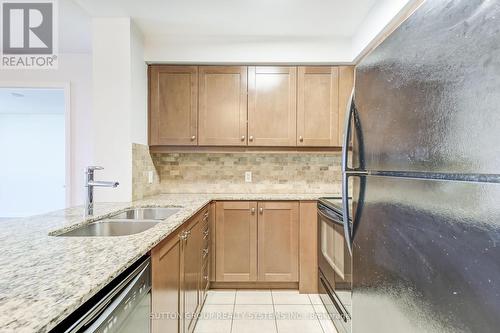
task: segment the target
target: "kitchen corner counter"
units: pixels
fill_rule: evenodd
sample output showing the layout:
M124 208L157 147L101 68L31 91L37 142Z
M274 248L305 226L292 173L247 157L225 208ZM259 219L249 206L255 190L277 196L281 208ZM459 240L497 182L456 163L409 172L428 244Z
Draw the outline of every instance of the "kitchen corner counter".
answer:
M212 200L314 200L330 194L164 194L128 203L108 203L96 204L94 217L90 220L86 220L82 217L83 207L71 208L33 217L0 221L0 332L47 332L55 326L171 233ZM131 207L146 207L144 206L183 207L180 211L150 229L140 233L127 236L105 237L59 237L51 236Z

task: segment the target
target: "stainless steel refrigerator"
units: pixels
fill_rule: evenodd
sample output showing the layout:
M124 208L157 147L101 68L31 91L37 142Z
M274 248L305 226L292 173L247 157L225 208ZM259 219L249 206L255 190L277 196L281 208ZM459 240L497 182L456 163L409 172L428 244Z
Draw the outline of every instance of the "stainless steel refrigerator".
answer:
M397 29L357 66L354 96L347 118L347 138L353 137L352 154L347 150L348 142L344 144L343 183L344 197L352 196L353 209L349 210L344 199L344 225L353 252L352 311L352 333L419 332L500 332L500 0L427 0Z

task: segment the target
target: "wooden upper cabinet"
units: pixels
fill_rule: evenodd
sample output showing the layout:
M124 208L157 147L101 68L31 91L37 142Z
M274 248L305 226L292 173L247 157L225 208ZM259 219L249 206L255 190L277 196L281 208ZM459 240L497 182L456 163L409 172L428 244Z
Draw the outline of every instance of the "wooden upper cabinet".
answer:
M258 67L248 67L248 145L253 146L296 146L296 75L297 67L282 67L260 66Z
M346 112L347 105L349 101L350 96L354 87L354 73L355 69L354 66L340 66L339 69L339 132L338 138L339 142L339 146L343 146L343 141L344 123Z
M241 146L247 144L247 66L201 66L199 70L199 145L212 145Z
M339 103L338 94L339 82L338 67L298 67L297 117L297 146L321 146L326 147L339 145Z
M216 282L248 282L257 280L257 206L256 202L216 202Z
M172 66L156 65L150 67L150 79L149 83L150 87L150 93L149 97L150 101L150 123L149 127L150 133L150 145L197 145L197 124L198 102L198 70L196 66Z
M258 280L269 282L297 282L299 275L299 256L298 252L299 244L299 202L259 202L258 207L259 211L258 224Z

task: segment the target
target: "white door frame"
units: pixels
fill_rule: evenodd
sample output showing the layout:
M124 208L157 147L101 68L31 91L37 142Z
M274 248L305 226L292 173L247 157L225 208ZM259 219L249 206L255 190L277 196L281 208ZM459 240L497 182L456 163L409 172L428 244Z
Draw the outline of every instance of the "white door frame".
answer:
M7 88L40 89L47 88L64 89L64 97L65 135L65 206L70 208L71 202L71 193L72 185L71 178L72 170L71 147L71 88L70 82L33 82L29 83L23 82L0 82L0 88Z

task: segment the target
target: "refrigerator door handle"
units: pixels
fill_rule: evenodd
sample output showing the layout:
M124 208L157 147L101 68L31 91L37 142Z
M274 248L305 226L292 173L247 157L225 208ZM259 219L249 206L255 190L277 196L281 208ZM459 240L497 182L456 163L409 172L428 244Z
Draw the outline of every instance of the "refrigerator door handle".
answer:
M348 160L349 141L351 129L351 122L353 110L354 108L352 107L354 96L354 88L351 93L347 107L346 112L344 127L344 134L342 150L342 164L341 168L342 174L342 189L343 223L344 235L347 246L350 254L352 255L352 242L350 222L349 213L349 208L348 177L349 175Z

